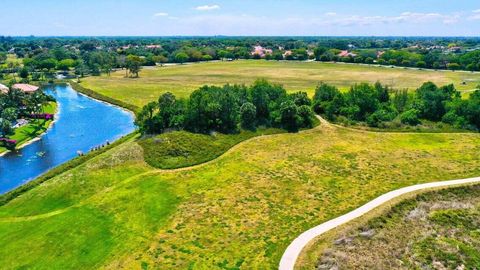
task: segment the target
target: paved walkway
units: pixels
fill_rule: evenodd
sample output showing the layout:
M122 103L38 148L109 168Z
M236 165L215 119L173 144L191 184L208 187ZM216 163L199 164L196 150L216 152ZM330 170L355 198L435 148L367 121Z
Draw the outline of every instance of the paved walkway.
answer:
M385 194L350 212L337 218L331 220L317 226L303 233L299 236L288 246L281 259L279 266L279 270L293 270L296 262L301 252L308 243L317 237L337 227L361 216L381 205L393 199L411 192L434 188L445 187L451 187L461 185L476 183L480 183L480 177L473 178L429 183L416 185L403 188L392 191Z

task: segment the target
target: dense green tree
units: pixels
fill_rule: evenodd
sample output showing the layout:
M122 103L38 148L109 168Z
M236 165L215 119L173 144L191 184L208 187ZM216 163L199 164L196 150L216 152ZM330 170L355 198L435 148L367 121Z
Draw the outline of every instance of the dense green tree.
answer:
M294 101L294 102L297 106L308 105L306 106L311 106L311 101L306 92L297 92L292 94L291 95L290 93L289 98Z
M161 129L174 128L179 128L183 126L183 118L180 116L184 114L184 105L182 101L177 101L176 97L172 93L168 92L161 95L158 101L159 111L158 109L158 114L162 122Z
M139 73L142 67L143 62L144 62L142 58L138 56L134 55L129 55L128 57L127 55L126 64L127 70L135 77L139 77Z
M280 122L282 126L282 127L291 132L295 132L298 131L300 122L301 120L298 114L298 108L293 101L289 100L282 102L280 108L280 114L281 118Z
M185 53L181 52L175 55L175 61L181 64L182 64L188 61L189 60L189 56Z
M388 102L389 102L390 98L389 88L387 86L383 86L380 82L377 81L374 85L377 95L379 102L383 103Z
M6 137L14 133L13 132L12 126L10 121L6 120L7 119L0 118L0 136L2 137Z
M270 117L272 111L279 109L279 105L286 96L286 92L284 88L279 85L270 84L267 80L257 80L251 88L252 103L254 104L257 110L257 119L262 123L266 123Z
M404 112L400 115L401 122L404 124L412 125L416 125L420 124L419 115L419 111L415 109L411 109Z
M73 68L76 64L75 60L71 59L64 59L60 61L59 61L57 65L57 69L65 71L67 71L71 68Z
M240 108L240 114L241 124L242 128L250 130L254 130L256 126L256 113L257 113L255 105L249 102L245 102Z
M29 75L29 71L28 69L24 67L25 68L20 69L19 74L20 77L24 79L28 79Z
M346 94L346 100L349 105L344 111L346 115L357 121L364 121L368 115L374 112L378 109L379 103L378 94L376 89L368 84L363 83L352 86Z
M300 123L300 127L305 128L309 128L313 127L314 121L314 114L310 106L306 105L300 105L302 106L298 106L298 114Z
M152 58L155 63L159 63L161 67L162 65L163 67L163 64L168 62L168 58L163 55L159 55L157 56L153 56L153 58Z
M455 89L453 85L449 85L438 88L435 84L431 82L426 82L421 87L416 90L416 102L415 106L420 112L420 117L430 120L435 121L439 121L443 116L446 112L446 102L451 101L455 97L459 97L459 93Z
M7 54L4 52L0 52L0 64L6 63L5 62L7 59Z
M146 134L150 134L159 133L163 131L159 117L156 114L158 110L158 106L157 102L150 102L142 108L142 110L137 114L136 118L135 123L139 128L142 133Z
M188 103L186 118L186 128L194 132L207 133L211 131L217 131L225 133L228 133L236 131L239 123L239 111L238 98L235 93L224 88L212 86L205 86L191 93Z

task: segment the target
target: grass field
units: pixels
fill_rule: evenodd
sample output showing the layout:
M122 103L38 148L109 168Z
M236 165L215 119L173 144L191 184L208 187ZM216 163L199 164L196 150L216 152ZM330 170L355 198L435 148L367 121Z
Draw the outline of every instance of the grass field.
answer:
M17 147L21 147L24 144L44 133L48 128L53 121L49 120L35 119L37 120L29 120L28 124L22 127L18 128L14 130L14 134L10 136L10 139L17 141ZM44 108L45 113L49 113L54 114L56 110L56 102L52 102ZM6 147L0 147L0 153L7 151Z
M452 83L460 90L472 90L480 83L480 73L424 70L370 66L362 65L309 62L284 62L244 60L231 62L215 62L148 68L143 69L140 74L140 78L124 78L125 71L113 72L111 76L91 77L83 79L81 85L104 95L138 106L142 106L149 101L156 100L160 94L169 91L180 97L187 97L194 90L206 84L212 85L237 84L250 84L258 78L265 78L273 82L283 84L288 91L305 91L312 95L317 84L322 81L335 85L344 90L355 83L364 82L374 83L378 81L399 89L408 88L413 90L428 80L441 85Z
M320 239L305 251L306 258L296 268L301 269L329 269L333 268L344 269L476 269L480 264L480 185L467 187L451 188L419 195L401 202L378 216L363 221L359 224L343 229L336 233L333 239Z
M416 183L480 175L480 134L411 134L363 132L323 125L315 129L296 134L282 134L266 137L257 137L240 144L219 158L206 164L188 168L167 171L154 169L145 162L142 147L133 140L120 145L77 167L61 174L0 207L0 265L7 269L23 268L48 269L82 268L135 269L275 269L284 250L298 234L315 225L349 211L387 191Z

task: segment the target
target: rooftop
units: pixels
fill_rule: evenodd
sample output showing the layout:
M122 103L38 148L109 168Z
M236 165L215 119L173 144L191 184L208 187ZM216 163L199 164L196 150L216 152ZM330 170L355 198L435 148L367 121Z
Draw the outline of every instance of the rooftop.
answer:
M7 93L9 90L10 89L6 86L2 84L0 84L0 92L3 93Z
M11 87L14 89L17 89L22 91L26 93L32 93L38 90L40 88L38 87L33 85L27 84L15 84Z

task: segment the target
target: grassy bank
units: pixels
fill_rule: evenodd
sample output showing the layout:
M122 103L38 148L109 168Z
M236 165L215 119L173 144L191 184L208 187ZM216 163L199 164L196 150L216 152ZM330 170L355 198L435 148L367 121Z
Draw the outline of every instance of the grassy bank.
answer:
M15 189L0 196L0 206L4 205L15 198L45 182L46 181L75 168L97 156L117 146L122 144L138 135L136 133L132 133L103 148L99 150L90 152L83 156L77 157L65 163L50 170L42 175L38 177L34 180L22 185Z
M46 132L50 125L53 121L52 120L36 119L30 119L28 124L14 130L14 134L9 137L11 139L17 141L17 148L19 148L23 145L38 137L42 134ZM44 106L44 113L54 114L57 108L57 104L54 102L50 102L49 105ZM0 154L9 150L4 147L0 147Z
M480 138L478 134L415 134L365 133L323 125L315 129L297 134L281 134L256 138L237 145L233 150L209 163L192 168L166 171L154 169L145 162L143 148L135 141L124 142L82 163L54 174L49 180L38 185L0 207L0 263L6 268L111 268L203 269L250 268L268 269L275 268L285 248L298 234L315 225L349 211L387 191L416 183L480 175Z
M446 189L422 194L403 201L377 216L353 226L348 227L336 233L334 238L321 239L307 249L304 260L298 265L298 269L329 269L338 267L340 269L459 269L475 269L480 263L480 237L478 229L480 222L480 186L474 186Z
M125 102L100 93L101 92L91 90L75 82L69 82L73 89L83 94L93 98L99 100L130 110L131 112L135 113L139 111L140 107Z
M431 81L439 85L453 83L458 90L470 90L480 83L480 74L476 73L409 69L347 64L342 64L311 62L287 62L246 60L230 62L213 62L142 69L139 79L125 78L123 71L114 72L110 76L90 77L83 79L81 85L102 95L137 106L142 106L148 102L155 100L163 93L169 91L173 93L178 97L187 97L192 91L205 84L222 86L226 83L239 84L251 84L258 78L265 78L272 82L283 84L288 91L305 91L312 95L317 84L322 81L345 90L354 83L363 82L373 83L377 81L398 89L414 89L420 86L423 82Z

